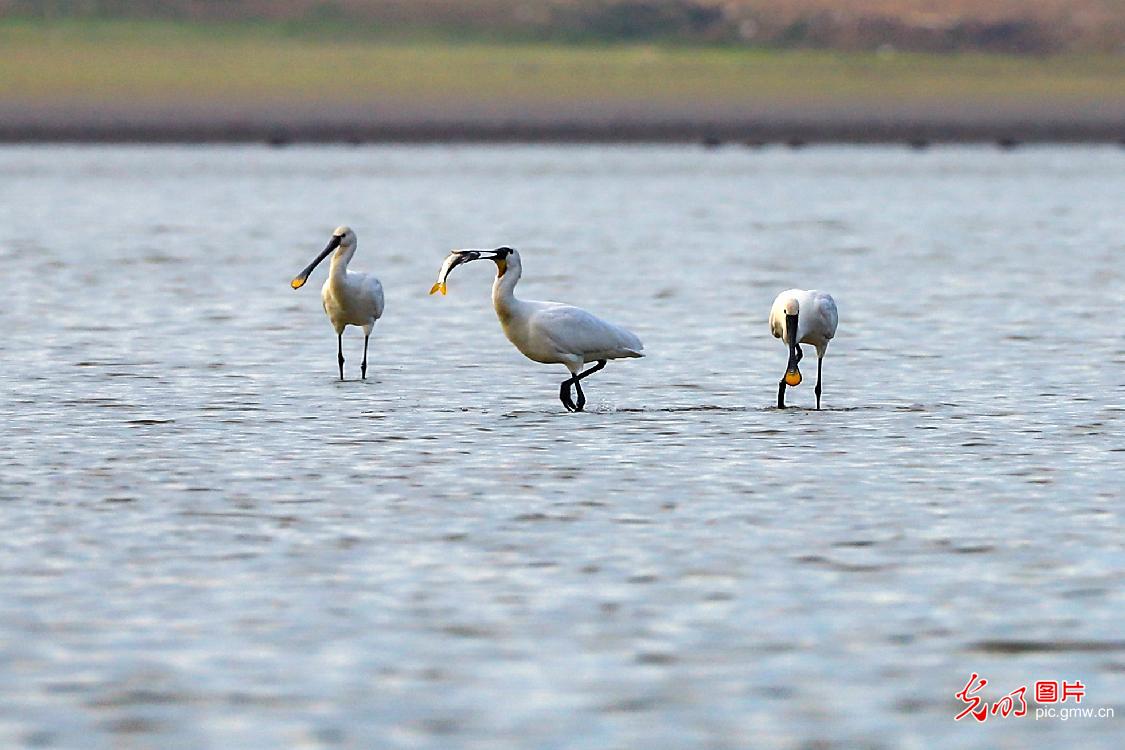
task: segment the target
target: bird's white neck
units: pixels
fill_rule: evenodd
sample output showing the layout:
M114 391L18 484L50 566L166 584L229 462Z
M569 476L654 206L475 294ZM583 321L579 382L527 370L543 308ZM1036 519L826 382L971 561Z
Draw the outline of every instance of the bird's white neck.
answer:
M514 263L508 263L505 272L501 275L498 267L498 274L494 281L492 295L494 307L499 317L503 320L512 314L519 302L513 293L521 275L521 269L519 265Z
M345 249L341 249L332 255L329 277L337 281L345 279L347 273L347 267L355 252L355 247Z

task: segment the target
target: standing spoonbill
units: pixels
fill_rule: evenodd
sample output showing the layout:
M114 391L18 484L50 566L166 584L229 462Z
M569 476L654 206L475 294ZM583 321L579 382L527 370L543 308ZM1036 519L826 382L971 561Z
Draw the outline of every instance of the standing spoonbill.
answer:
M578 412L584 409L586 401L580 381L603 368L610 359L643 357L643 345L637 336L625 329L602 320L582 309L555 302L522 300L515 297L514 290L521 277L522 267L519 252L507 246L493 250L479 249L454 250L446 260L430 293L446 293L446 280L452 269L464 263L481 259L492 260L497 268L492 294L494 308L506 337L527 359L546 364L563 364L572 375L560 385L559 397L567 411ZM597 362L592 368L582 371L583 364ZM577 392L577 403L571 397L571 387Z
M381 283L372 275L347 270L348 265L355 253L357 246L356 234L348 226L339 226L335 230L330 241L323 251L291 281L291 286L295 291L303 286L312 272L327 256L335 251L331 263L329 275L321 290L323 307L338 336L338 359L340 379L344 379L344 357L342 351L342 335L347 325L362 327L365 333L363 360L361 364L361 376L366 379L368 341L375 322L382 316L384 309L384 296Z
M829 341L835 336L838 323L837 305L831 295L815 290L790 289L779 294L773 302L769 319L771 333L789 346L789 358L786 372L779 384L777 403L778 408L785 408L784 398L786 386L798 386L803 379L797 365L803 357L800 344L811 344L816 347L818 355L818 370L815 390L817 409L821 408L821 382L822 364Z

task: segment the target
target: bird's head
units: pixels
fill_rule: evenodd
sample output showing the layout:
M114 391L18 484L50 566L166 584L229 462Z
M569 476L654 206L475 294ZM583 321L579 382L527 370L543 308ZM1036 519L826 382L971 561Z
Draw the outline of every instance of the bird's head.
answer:
M334 238L339 238L339 245L341 248L352 247L356 246L356 236L353 230L349 227L345 225L341 225L334 230L333 235Z
M519 271L521 267L519 253L511 247L503 246L493 250L483 249L464 249L452 251L443 264L437 281L430 290L430 295L440 291L444 295L446 291L446 281L452 270L458 266L472 261L484 259L493 261L497 268L497 278L503 277L512 270Z
M350 260L355 251L357 242L355 233L348 226L342 225L335 229L327 245L314 260L307 265L291 282L291 287L296 290L303 286L312 272L327 256L335 251L341 260Z

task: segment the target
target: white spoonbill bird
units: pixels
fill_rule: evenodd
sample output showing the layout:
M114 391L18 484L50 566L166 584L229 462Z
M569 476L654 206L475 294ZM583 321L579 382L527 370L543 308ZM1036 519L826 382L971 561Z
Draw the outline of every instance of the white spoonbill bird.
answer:
M829 341L835 336L838 323L837 305L831 295L815 290L790 289L779 294L773 302L769 319L771 333L789 346L789 358L786 372L779 384L777 403L778 408L785 408L784 398L786 386L798 386L803 379L797 365L803 357L800 344L810 344L816 346L818 357L818 370L815 390L817 409L821 407L821 382L822 364Z
M384 296L381 283L372 275L348 270L348 265L356 252L357 240L355 233L348 226L339 226L335 230L330 241L323 251L291 281L291 287L296 290L303 286L312 272L329 254L333 254L329 275L321 290L323 307L338 336L338 359L340 379L344 379L344 357L342 351L342 336L345 329L349 325L363 328L365 334L363 359L361 365L362 378L366 379L368 342L375 322L382 316L384 309Z
M429 293L446 293L446 280L452 269L464 263L481 259L493 260L497 270L492 293L493 304L505 335L520 352L533 361L548 364L563 364L572 375L560 385L560 400L568 411L582 411L586 402L580 381L603 368L610 359L643 357L643 343L632 332L602 320L580 308L554 302L522 300L515 296L514 290L521 277L522 267L519 252L509 247L501 247L494 250L478 249L453 250L443 265L438 280ZM577 403L571 398L571 386L577 392ZM584 364L597 363L586 371L581 371Z

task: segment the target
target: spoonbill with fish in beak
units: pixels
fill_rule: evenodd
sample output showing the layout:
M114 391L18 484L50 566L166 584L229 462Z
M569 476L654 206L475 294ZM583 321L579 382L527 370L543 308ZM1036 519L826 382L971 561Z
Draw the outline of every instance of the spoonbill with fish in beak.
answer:
M559 399L569 412L583 411L586 401L581 384L581 380L602 369L610 359L643 357L643 343L630 331L600 319L583 309L555 302L522 300L514 296L514 290L522 275L522 265L519 252L509 247L501 247L494 250L478 249L455 250L448 256L430 293L447 293L446 281L451 271L459 265L481 259L494 261L497 270L492 293L493 305L506 337L524 355L535 362L565 365L572 375L560 385ZM597 363L583 372L586 363ZM572 388L576 392L577 402L571 396Z

